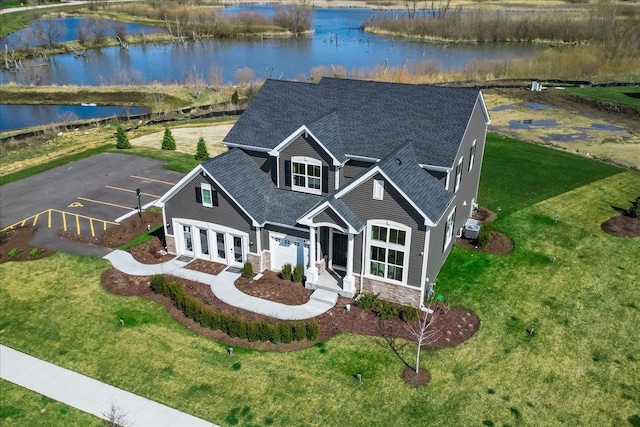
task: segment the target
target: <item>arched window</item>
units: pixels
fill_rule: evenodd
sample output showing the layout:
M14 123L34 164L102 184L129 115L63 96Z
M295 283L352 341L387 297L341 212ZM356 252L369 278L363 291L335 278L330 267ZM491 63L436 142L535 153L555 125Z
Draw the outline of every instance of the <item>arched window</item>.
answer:
M398 283L406 284L408 268L410 247L411 229L404 225L392 221L378 220L370 220L367 224L367 240L366 250L367 262L365 268L366 274L372 278Z

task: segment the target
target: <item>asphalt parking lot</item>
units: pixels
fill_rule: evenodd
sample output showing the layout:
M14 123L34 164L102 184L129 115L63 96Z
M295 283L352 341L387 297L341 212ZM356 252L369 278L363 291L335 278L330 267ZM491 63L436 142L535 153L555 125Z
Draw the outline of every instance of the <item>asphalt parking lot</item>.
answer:
M0 187L0 230L15 226L35 226L48 228L56 231L61 230L96 238L110 227L118 226L118 222L130 215L137 213L138 202L137 189L140 189L140 203L143 208L151 204L182 178L183 174L163 169L163 162L131 155L115 153L102 153Z

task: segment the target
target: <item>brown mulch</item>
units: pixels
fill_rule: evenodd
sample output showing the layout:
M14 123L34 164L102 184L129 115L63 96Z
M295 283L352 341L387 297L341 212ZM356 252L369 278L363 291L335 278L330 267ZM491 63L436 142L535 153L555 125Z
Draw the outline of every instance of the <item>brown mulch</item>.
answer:
M497 218L497 214L489 209L485 207L481 206L478 206L472 217L474 219L487 223L495 221Z
M395 338L402 338L413 341L413 336L405 329L405 322L398 318L391 320L381 320L370 310L365 310L355 306L352 299L339 297L337 305L325 313L317 317L320 327L320 332L317 342L324 341L342 332L347 332L370 336L383 346L390 349ZM178 310L170 299L154 293L150 287L150 278L129 276L114 269L109 269L102 276L103 286L109 291L119 295L144 297L162 303L173 318L196 333L232 346L271 351L292 351L310 347L316 343L307 341L275 345L271 343L250 342L246 339L232 338L221 332L202 327ZM439 332L439 339L432 343L423 347L432 350L456 346L471 337L479 327L479 319L476 314L468 310L451 308L443 310L442 314L434 324L433 328ZM200 298L204 303L210 305L215 311L231 313L242 317L248 321L260 321L281 322L276 319L227 305L215 297L209 285L183 280L186 289L190 295ZM260 287L278 288L281 284L276 281L265 281ZM352 305L349 313L345 311L346 304Z
M218 274L228 267L227 265L219 263L208 261L201 259L195 259L185 266L185 268L192 270L214 275Z
M640 237L640 219L634 218L624 214L622 214L611 218L602 224L601 225L601 229L605 232L616 237L629 238Z
M21 227L8 230L0 233L0 263L11 261L23 261L40 259L50 255L55 251L48 249L35 247L30 244L31 239L39 227Z
M417 374L412 366L406 366L402 373L402 377L405 382L406 383L415 387L418 387L426 385L431 381L431 375L429 371L425 369L421 369Z
M460 237L455 244L475 251L488 253L494 255L499 255L503 256L511 254L514 248L514 242L505 234L498 231L492 231L491 235L491 239L488 245L484 248L480 248L477 239L472 240Z
M261 298L289 305L299 305L304 304L309 301L309 298L313 291L305 288L302 283L296 283L286 280L280 278L277 272L264 271L262 277L256 281L242 277L236 280L235 285L241 291L246 294Z

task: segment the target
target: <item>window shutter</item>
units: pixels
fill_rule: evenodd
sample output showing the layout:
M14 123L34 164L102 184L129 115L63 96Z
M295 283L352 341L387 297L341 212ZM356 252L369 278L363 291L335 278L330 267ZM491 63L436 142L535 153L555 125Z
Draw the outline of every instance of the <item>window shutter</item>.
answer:
M212 202L213 206L219 206L218 199L218 191L214 190L212 192Z
M284 182L286 187L291 187L291 161L289 160L285 160L284 165Z
M196 187L195 188L195 195L196 203L201 204L202 204L202 199L201 188L202 187L198 186Z
M329 167L323 165L322 168L322 179L321 188L322 192L328 193L329 191Z

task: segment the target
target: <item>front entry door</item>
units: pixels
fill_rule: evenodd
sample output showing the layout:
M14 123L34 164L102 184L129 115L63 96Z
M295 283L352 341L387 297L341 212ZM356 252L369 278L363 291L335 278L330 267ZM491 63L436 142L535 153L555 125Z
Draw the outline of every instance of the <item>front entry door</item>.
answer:
M347 262L348 239L347 235L335 232L333 234L332 263L332 267L340 269L345 269Z
M231 259L233 260L234 264L239 265L243 265L243 259L244 255L243 250L243 241L242 237L238 236L232 235L233 245L232 244L233 251Z
M184 252L192 257L194 253L193 249L193 246L192 227L188 225L183 225L183 238Z

